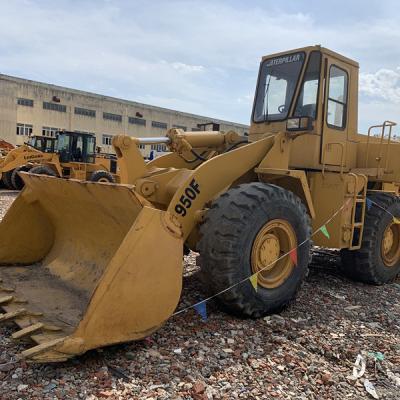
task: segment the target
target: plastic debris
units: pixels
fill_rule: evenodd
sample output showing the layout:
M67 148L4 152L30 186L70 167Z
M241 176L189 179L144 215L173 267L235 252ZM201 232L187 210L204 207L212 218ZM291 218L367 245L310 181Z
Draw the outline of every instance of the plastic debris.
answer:
M397 385L395 386L400 386L400 377L399 377L389 370L387 370L387 376Z
M358 379L362 377L364 375L366 367L366 361L364 357L360 354L359 353L354 364L353 371L353 375L352 375L354 379Z
M385 357L384 358L384 354L380 352L369 352L368 355L369 356L375 359L375 361L383 361Z
M365 379L364 382L364 386L366 391L375 399L379 399L379 397L377 393L373 384L367 379Z

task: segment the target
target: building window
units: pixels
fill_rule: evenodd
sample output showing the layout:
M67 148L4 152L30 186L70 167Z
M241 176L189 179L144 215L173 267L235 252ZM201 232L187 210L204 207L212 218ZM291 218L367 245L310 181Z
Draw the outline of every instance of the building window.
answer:
M112 135L103 134L102 137L102 144L104 145L108 145L106 146L112 145Z
M59 128L51 127L43 127L42 130L42 135L46 137L56 137L56 133L60 130Z
M152 127L163 129L167 129L168 126L167 123L162 122L152 121Z
M128 121L130 124L134 124L139 125L146 126L146 120L142 118L133 117L129 117L128 120Z
M33 107L34 103L34 101L30 99L20 98L17 99L17 104L20 105L24 106Z
M88 109L77 107L76 106L74 110L75 114L84 116L91 117L95 118L96 116L96 112L97 111Z
M61 104L52 103L48 102L43 102L43 109L55 111L62 112L66 113L66 106Z
M187 131L187 127L186 126L178 125L173 125L173 128L175 128L183 130L183 131Z
M122 122L122 115L115 114L103 112L103 119L105 119L117 122Z
M166 152L167 150L167 149L166 145L162 144L155 144L151 145L151 150L154 150L158 152Z
M29 124L19 124L21 123L17 124L16 133L16 135L21 136L31 136L31 135L33 131L33 126Z

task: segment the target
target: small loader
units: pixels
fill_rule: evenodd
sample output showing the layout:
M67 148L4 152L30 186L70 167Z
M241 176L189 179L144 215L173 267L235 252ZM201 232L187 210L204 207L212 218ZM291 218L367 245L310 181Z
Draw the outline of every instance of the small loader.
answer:
M0 158L0 176L3 183L7 188L18 190L22 189L24 185L19 173L30 171L35 174L39 174L99 182L113 182L118 181L116 160L109 156L100 155L96 153L96 137L91 134L76 132L58 131L55 138L40 136L32 136L27 143L8 152L5 157Z
M164 138L141 139L117 135L113 141L120 167L122 185L84 182L21 172L25 187L10 208L0 225L0 304L3 311L0 321L14 321L19 327L12 338L33 340L34 346L21 353L30 362L50 362L63 361L94 348L144 338L159 329L175 311L181 295L184 247L199 252L199 262L207 289L225 310L236 315L253 318L280 311L293 301L307 273L312 245L341 249L343 273L353 279L376 285L392 282L400 271L400 226L393 217L400 217L400 144L392 139L393 121L370 128L367 135L359 135L357 127L358 83L359 66L356 62L320 46L312 46L263 57L260 65L249 136L244 138L232 132L187 132L172 128ZM167 144L171 152L146 164L140 153L139 144ZM254 274L258 277L256 290L248 278ZM320 229L329 220L329 235ZM296 249L296 259L290 255Z

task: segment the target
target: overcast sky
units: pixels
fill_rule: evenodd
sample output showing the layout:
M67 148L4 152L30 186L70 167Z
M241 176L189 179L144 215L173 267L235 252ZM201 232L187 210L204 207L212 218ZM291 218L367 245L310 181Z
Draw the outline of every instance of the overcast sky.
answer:
M314 1L294 0L278 1L256 0L249 1L105 0L0 0L0 72L17 76L213 117L244 123L249 123L259 61L262 55L308 45L319 44L341 53L360 62L360 130L385 119L400 120L400 2L380 0Z

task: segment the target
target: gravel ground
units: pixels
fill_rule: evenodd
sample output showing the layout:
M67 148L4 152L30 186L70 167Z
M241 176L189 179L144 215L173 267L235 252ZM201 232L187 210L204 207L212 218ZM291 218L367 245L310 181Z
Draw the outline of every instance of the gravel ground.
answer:
M382 287L374 287L348 281L337 272L338 258L336 252L316 251L309 275L295 303L281 314L258 320L241 320L222 313L213 301L208 303L209 318L205 323L193 310L170 319L162 329L144 341L96 350L68 362L56 365L31 365L17 359L17 353L25 347L10 340L10 335L16 328L12 325L0 325L0 399L7 399L225 399L350 399L373 398L365 389L365 380L373 385L379 399L400 399L400 282ZM184 290L180 307L184 307L204 298L195 261L195 254L190 254L185 260ZM360 353L366 361L366 372L361 378L352 379L354 361ZM0 193L0 218L16 196L16 192L4 191Z

